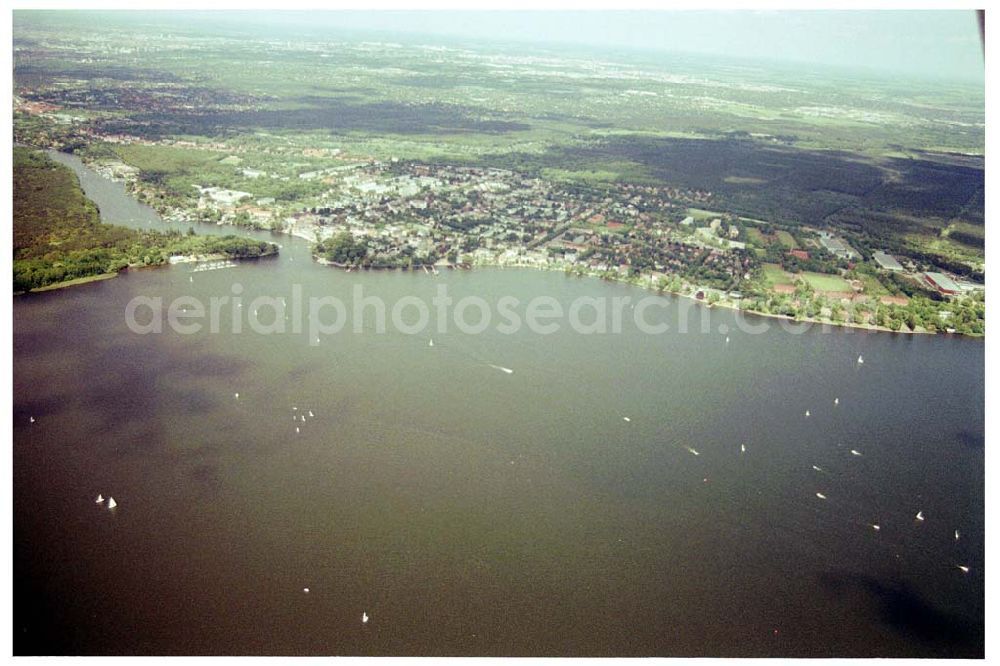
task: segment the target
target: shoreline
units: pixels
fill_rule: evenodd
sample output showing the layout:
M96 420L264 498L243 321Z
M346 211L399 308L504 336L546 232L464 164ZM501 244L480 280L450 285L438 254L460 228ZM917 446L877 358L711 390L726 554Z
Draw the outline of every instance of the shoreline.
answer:
M903 330L895 331L889 328L868 324L859 324L852 322L836 322L806 317L799 319L786 315L760 312L755 310L740 307L736 304L728 301L720 302L713 304L689 294L667 290L660 290L651 285L644 286L625 279L608 279L599 275L585 274L573 277L594 278L627 285L660 294L669 294L676 297L687 299L708 308L719 307L764 318L777 319L798 324L816 325L837 328L857 329L871 332L910 335L952 335L978 339L986 336L969 334L941 332ZM527 265L518 265L514 268L546 270L556 270L558 269ZM495 266L503 268L508 266L499 264L479 264L486 266Z
M908 335L950 335L982 340L984 335L957 333L905 330L895 331L889 328L868 324L859 324L852 322L836 322L811 318L796 319L783 314L767 313L740 307L732 302L718 302L713 304L689 294L667 290L659 290L652 286L645 286L626 279L610 279L597 275L584 273L580 275L568 273L564 267L553 267L530 264L508 264L488 262L481 262L465 266L459 265L448 266L448 270L473 270L478 267L504 269L510 268L528 270L538 270L550 272L562 272L568 277L596 279L634 287L661 295L666 294L676 297L686 299L707 308L719 307L754 316L785 321L797 324L861 330L869 332ZM418 272L420 269L409 269L400 267L390 268L365 268L336 264L313 254L312 258L317 263L347 272L358 271L383 271Z
M732 302L718 302L713 304L689 294L667 290L660 290L651 285L644 286L626 279L610 279L597 275L585 273L581 275L571 275L572 277L593 278L620 284L624 284L659 294L669 294L676 297L686 299L709 309L719 307L760 317L783 320L797 324L828 326L834 328L844 328L857 329L874 332L913 335L937 335L928 331L894 331L889 328L866 324L858 324L851 322L841 323L810 318L795 319L786 315L759 312L755 310L740 307ZM533 269L551 271L560 269L533 265L515 265L514 268ZM504 268L509 266L502 264L483 263L475 265ZM955 333L950 335L961 335L965 337L976 338L985 337Z
M973 338L985 338L985 334L981 335L933 331L893 330L889 328L870 324L859 324L852 322L836 322L811 318L796 319L785 315L766 313L739 307L736 303L722 302L712 304L688 294L666 290L658 290L652 285L641 285L627 279L610 279L603 276L585 273L576 277L587 277L625 284L661 294L665 293L682 298L686 298L709 307L722 307L756 316L782 320L796 323L855 329L881 333L891 333L909 335L952 335ZM568 274L565 267L552 267L533 264L518 264L510 265L497 262L484 261L466 265L450 265L446 267L452 270L471 270L477 267L515 268L551 271L558 270ZM411 271L404 267L384 268L368 268L341 266L317 256L310 251L311 258L317 263L347 271L377 270L382 271ZM291 229L276 231L276 233L301 239L311 244L315 244L315 233L311 236L305 230ZM157 215L163 220L166 214L156 209ZM177 208L169 212L188 213L183 209ZM239 229L237 225L219 223L219 226L228 226ZM127 195L138 201L133 193L126 189ZM103 179L114 180L106 176L102 175ZM87 167L93 169L91 165L84 162Z
M47 292L118 278L121 274L133 271L166 268L180 264L195 264L216 261L231 261L236 263L247 260L263 259L278 256L277 251L276 253L254 257L232 257L220 253L208 255L182 255L182 258L157 264L141 265L137 264L126 266L117 272L96 274L50 284L24 291L16 291L11 294L15 297L38 293Z
M30 294L53 291L95 282L103 281L115 278L119 276L120 272L102 273L59 282L32 289L26 291L14 292L13 296L22 296Z
M225 254L219 253L211 254L187 255L176 255L169 257L166 263L160 265L172 265L196 263L217 261L226 260L233 260Z

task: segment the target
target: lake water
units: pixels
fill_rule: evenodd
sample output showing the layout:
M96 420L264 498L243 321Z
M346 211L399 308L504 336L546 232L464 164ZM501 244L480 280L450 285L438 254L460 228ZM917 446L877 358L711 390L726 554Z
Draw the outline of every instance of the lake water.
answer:
M407 295L430 299L442 283L454 298L550 295L565 305L582 296L644 298L648 292L622 285L522 270L421 273L348 273L314 264L306 241L260 233L283 244L281 257L203 273L188 265L133 271L116 279L14 300L14 646L16 654L609 655L713 656L982 656L984 636L984 357L982 340L849 331L744 333L731 310L709 310L675 299L656 316L674 325L686 312L708 317L706 329L651 335L626 326L621 334L581 335L564 326L554 334L449 331L408 335L398 331L321 336L243 332L135 334L125 323L125 305L135 297L226 296L240 283L244 304L258 296L333 295L348 302L356 284L390 304ZM67 155L58 158L74 168L107 221L149 228L165 227L153 213ZM120 503L113 513L93 500L99 492Z

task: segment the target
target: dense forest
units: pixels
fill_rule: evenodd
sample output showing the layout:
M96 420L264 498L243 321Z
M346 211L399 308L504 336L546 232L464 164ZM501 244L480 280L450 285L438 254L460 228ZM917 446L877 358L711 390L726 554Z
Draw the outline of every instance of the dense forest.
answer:
M127 267L164 264L173 255L221 255L231 258L252 258L277 254L277 246L271 243L233 236L213 237L196 236L192 229L186 235L178 232L141 231L102 223L96 206L85 197L72 171L50 159L43 153L25 148L14 148L13 208L13 235L14 245L13 272L14 292L22 292L81 278L115 273Z

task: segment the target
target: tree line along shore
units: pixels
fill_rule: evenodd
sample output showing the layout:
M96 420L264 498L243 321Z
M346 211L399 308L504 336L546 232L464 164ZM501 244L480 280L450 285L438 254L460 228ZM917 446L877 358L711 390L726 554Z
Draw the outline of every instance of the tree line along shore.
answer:
M55 162L42 152L24 147L15 147L13 165L13 290L15 294L71 286L113 276L128 268L163 265L176 256L200 256L230 259L249 259L278 254L277 244L235 236L198 236L192 228L186 234L175 231L148 231L101 223L98 207L85 196L75 175L69 168Z

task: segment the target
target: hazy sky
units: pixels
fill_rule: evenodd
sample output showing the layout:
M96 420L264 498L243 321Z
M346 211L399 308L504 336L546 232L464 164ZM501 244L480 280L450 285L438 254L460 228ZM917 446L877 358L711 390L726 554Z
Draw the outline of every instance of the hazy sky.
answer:
M964 81L983 81L984 65L975 12L971 10L760 11L539 11L535 12L381 11L311 11L265 12L57 12L58 17L86 24L101 24L105 21L135 21L155 25L181 24L200 31L221 32L251 28L255 34L274 35L283 38L297 34L312 38L345 29L381 32L372 38L408 37L432 42L435 35L480 43L494 41L627 48L856 67Z
M727 12L723 11L621 12L346 12L324 17L332 25L356 29L384 30L393 32L435 34L475 39L601 45L784 60L845 66L857 66L949 78L982 79L984 68L975 13L970 10L948 11L779 11Z

